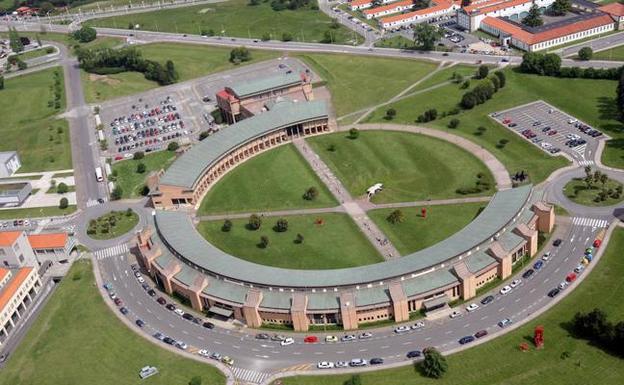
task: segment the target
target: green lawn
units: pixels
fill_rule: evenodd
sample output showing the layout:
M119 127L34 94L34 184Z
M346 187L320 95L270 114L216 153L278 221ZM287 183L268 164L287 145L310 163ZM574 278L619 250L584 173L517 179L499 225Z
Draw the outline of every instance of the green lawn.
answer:
M57 192L58 185L49 188L46 192L48 194L56 194ZM74 186L76 185L68 185L67 188L67 192L74 192L76 187Z
M624 319L624 304L621 299L624 294L624 286L621 278L624 273L624 261L621 257L621 251L624 247L624 229L616 229L607 251L591 274L577 289L552 309L537 319L518 329L494 340L448 357L449 370L446 376L437 380L425 378L410 366L401 368L361 373L362 384L407 385L425 384L448 385L583 385L587 384L620 385L624 376L624 365L622 359L604 352L585 341L570 337L565 325L577 311L589 311L598 306L607 312L611 320L616 322ZM283 379L284 385L341 385L348 379L347 375L329 376L297 377ZM545 348L539 351L532 348L529 352L521 352L518 346L532 337L535 325L543 325L545 329ZM566 359L561 357L563 352L568 352L570 357Z
M402 59L371 57L348 55L320 54L302 54L298 56L312 66L315 72L325 80L331 93L333 107L338 117L348 113L386 101L414 83L436 68L437 64L431 62Z
M423 206L427 208L427 218L421 216L421 207L400 208L405 217L405 222L394 224L389 223L387 218L394 209L380 209L369 211L368 215L380 228L399 251L403 255L409 254L436 244L460 230L474 220L487 203L467 203L467 204Z
M72 168L68 123L64 120L56 119L56 115L62 113L65 108L65 96L63 78L63 73L60 68L53 68L5 80L5 89L0 91L0 115L2 119L0 126L0 135L2 139L0 146L0 151L16 150L19 154L22 164L18 172L22 173ZM52 88L54 81L53 76L54 72L59 72L61 79L61 92L60 105L58 109L48 105L54 101L54 95Z
M431 76L418 85L413 89L414 91L426 89L432 86L452 80L453 73L459 74L463 76L465 80L469 80L475 73L477 69L477 67L469 65L458 64L442 69Z
M247 219L232 220L233 226L230 232L221 231L224 221L204 221L199 223L198 230L209 242L228 253L249 261L261 264L285 268L302 269L324 269L345 268L381 262L382 258L348 215L332 213L328 214L287 216L288 231L279 233L273 230L278 217L263 217L261 229L255 231L246 229ZM259 247L260 236L267 236L270 242L266 248ZM304 241L300 244L295 242L297 234L303 235ZM323 224L317 224L318 219L322 219Z
M18 55L20 59L25 61L47 55L49 54L46 51L47 48L40 48L38 49L32 50L22 53Z
M42 42L49 41L60 43L70 47L78 46L88 48L111 48L124 43L124 40L120 38L99 36L94 41L87 43L79 43L68 34L48 32L43 33L25 32L20 31L19 35L34 40L38 37ZM0 37L4 38L8 38L8 34L3 32L4 33L0 33Z
M193 376L201 376L204 384L216 385L226 383L223 375L210 365L185 358L161 348L130 330L120 322L104 302L97 290L90 260L82 259L74 264L28 332L1 372L0 385L32 384L45 385L74 384L107 385L128 385L142 383L153 385L187 384ZM146 365L156 366L160 373L140 383L139 370Z
M616 82L607 80L565 79L529 75L518 73L513 70L506 70L507 86L498 92L491 100L471 110L462 112L455 116L437 120L426 125L434 128L446 130L468 138L490 151L503 163L510 172L524 170L528 172L532 182L539 183L555 170L568 164L567 160L562 157L551 157L514 133L497 123L487 115L492 112L498 111L541 99L584 121L613 135L619 135L624 138L624 134L620 132L622 125L614 119L613 102ZM456 107L464 91L459 89L458 85L452 84L410 97L380 109L369 117L369 121L384 122L385 111L392 106L398 111L394 121L400 123L413 124L418 115L422 114L424 110L434 107L441 113ZM604 163L616 167L624 167L624 140L621 149L615 143L608 145L603 158ZM458 118L461 123L457 129L447 129L450 118ZM496 145L503 138L510 142L502 148ZM481 125L487 130L482 134L476 129ZM580 98L570 98L569 95L584 95ZM472 86L476 85L478 81L472 80Z
M137 225L139 221L138 215L133 210L127 209L131 211L112 211L91 221L87 233L91 238L101 240L113 239L127 233Z
M167 60L172 60L180 77L180 81L188 80L214 73L232 69L237 66L229 62L230 48L210 47L186 44L158 43L136 47L142 53L145 58L163 63ZM83 71L82 80L85 91L85 97L90 104L146 91L158 87L158 83L146 79L140 72L128 72L103 76L89 74ZM272 51L252 50L252 60L241 65L256 63L281 56L279 52Z
M464 196L457 193L455 189L475 186L477 174L483 173L483 181L490 183L490 189L474 195L490 195L494 193L493 179L489 171L481 161L470 153L448 142L422 135L390 131L362 131L357 139L349 139L347 133L342 132L310 138L308 142L328 165L354 197L362 196L366 193L366 189L376 183L384 183L384 190L371 199L376 203L452 198ZM335 151L328 150L331 145L335 145Z
M397 35L388 38L384 38L377 40L374 44L375 47L389 48L408 49L416 47L414 41L406 38L401 35Z
M231 37L253 38L260 39L265 34L269 34L272 40L281 40L284 33L290 34L293 41L320 42L323 38L326 31L331 31L333 42L342 44L359 43L363 40L361 36L355 34L355 42L353 32L342 26L336 29L330 29L331 19L319 10L314 10L309 7L294 10L274 11L268 1L255 6L249 5L249 0L231 0L226 2L171 9L92 20L84 24L101 27L126 28L130 25L139 25L139 29L144 30L193 34L197 35L212 30L213 34Z
M263 211L302 208L335 207L338 203L292 144L288 144L271 150L255 157L238 166L226 175L214 186L210 189L202 202L197 215L225 213ZM319 194L315 200L304 200L303 195L309 187L317 187Z
M624 196L617 199L610 197L603 201L596 201L597 196L602 189L602 186L599 182L588 189L582 178L575 178L567 183L564 188L564 194L571 200L576 203L587 206L609 206L614 205L624 200ZM615 189L622 184L614 180L610 179L605 185L605 189Z
M33 218L37 218L53 216L61 216L73 213L77 209L75 205L70 205L65 209L61 209L57 206L47 207L25 208L17 209L6 209L0 210L0 219L10 219ZM61 199L59 196L59 201Z
M619 46L617 47L597 52L594 53L592 59L601 60L605 60L624 61L624 46Z
M117 186L121 187L122 191L122 199L142 197L141 193L147 177L152 171L157 171L161 169L167 169L170 164L175 160L175 153L165 150L146 154L144 158L140 160L129 159L114 163L112 167L114 181ZM146 167L145 173L137 173L137 165L142 162Z

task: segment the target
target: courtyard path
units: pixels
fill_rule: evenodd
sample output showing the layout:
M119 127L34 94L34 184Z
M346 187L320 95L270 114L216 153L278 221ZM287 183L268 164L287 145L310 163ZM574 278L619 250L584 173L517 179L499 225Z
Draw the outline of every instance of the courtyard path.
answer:
M360 206L359 202L354 199L340 181L333 173L330 169L313 150L301 137L293 141L294 145L321 180L335 197L340 202L346 213L350 215L356 224L373 245L385 259L389 259L401 256L398 251L381 230L367 215L365 209Z

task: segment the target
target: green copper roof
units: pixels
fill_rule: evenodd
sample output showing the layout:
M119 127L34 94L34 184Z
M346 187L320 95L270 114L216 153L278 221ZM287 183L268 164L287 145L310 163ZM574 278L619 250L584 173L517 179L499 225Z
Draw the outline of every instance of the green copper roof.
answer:
M289 74L281 74L251 81L247 81L235 84L229 87L239 98L243 98L266 92L275 89L283 88L301 83L302 80L300 75L296 73L291 73Z
M231 151L252 140L263 136L273 131L309 121L326 117L328 113L327 107L324 101L304 102L290 103L284 102L280 103L280 107L273 110L267 111L234 124L205 139L194 146L171 165L160 180L161 185L171 185L191 189L207 168L214 164Z
M439 265L454 257L468 252L483 242L488 241L505 226L510 225L530 196L532 186L522 186L517 188L498 192L490 201L488 205L476 219L461 230L448 238L430 247L402 257L376 264L344 269L322 270L299 270L278 268L252 263L227 254L205 240L194 227L187 213L175 211L156 211L155 221L159 232L171 249L190 264L197 266L221 278L225 277L234 280L272 287L311 288L348 286L371 282L385 281L390 278L405 276ZM512 232L510 227L505 233Z

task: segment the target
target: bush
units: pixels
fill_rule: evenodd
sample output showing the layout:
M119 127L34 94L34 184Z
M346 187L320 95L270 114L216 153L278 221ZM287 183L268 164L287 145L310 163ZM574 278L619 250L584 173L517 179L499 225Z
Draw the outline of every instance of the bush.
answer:
M579 59L586 61L591 59L593 55L593 50L589 47L582 47L578 52Z
M405 221L405 216L403 212L401 210L397 209L397 210L392 211L387 218L386 218L389 223L394 224L401 223Z
M261 236L260 239L259 247L262 248L267 248L269 244L269 238L266 236Z
M319 193L317 188L315 187L311 187L307 189L303 196L303 199L310 201L314 200L318 197Z
M295 243L298 244L303 244L304 242L304 236L302 234L298 233L296 236Z
M397 112L396 111L394 108L387 109L385 119L387 120L391 120L395 117Z
M251 53L246 47L243 46L232 49L230 53L230 62L237 64L241 62L244 62L252 60Z
M172 152L178 150L179 146L180 145L176 142L170 142L167 147L167 150Z
M355 140L356 139L359 137L359 130L356 128L351 128L349 131L349 139Z
M59 203L59 207L60 209L64 209L68 208L68 203L69 205L68 199L65 197L64 197L60 199Z
M143 185L140 190L139 193L141 196L148 196L150 192L150 190L148 186L147 185Z
M144 158L144 152L140 151L138 151L133 154L133 159L135 160L139 160Z
M274 228L275 231L278 232L286 232L288 229L288 222L286 219L282 218L278 219Z
M229 219L226 219L223 224L221 230L224 232L230 232L232 228L233 224L232 223Z
M61 182L62 183L59 183L56 189L56 192L59 194L64 194L68 192L68 187L66 184Z
M424 373L427 377L436 378L440 378L446 373L448 369L448 365L444 356L438 352L435 348L429 347L424 350L424 359L421 365Z
M140 174L145 173L146 169L146 168L145 164L141 162L137 164L136 172Z
M506 77L504 72L502 71L498 71L494 72L494 74L499 80L499 88L504 88L506 83Z
M454 129L458 127L460 123L459 119L453 118L455 119L451 119L448 124L448 128L450 128Z
M255 231L260 229L262 223L262 219L257 215L256 214L252 214L249 218L248 227L250 230L254 230Z
M268 33L264 33L261 38L262 41L267 41L271 40L271 35Z
M92 41L96 39L97 35L97 33L95 29L91 27L86 26L82 26L80 29L72 33L73 38L81 43L87 43Z
M489 67L486 65L480 65L477 70L476 77L479 79L484 79L488 76L489 72Z
M470 80L468 79L466 80L461 84L460 89L468 89L470 86Z
M293 40L293 38L292 34L288 32L284 32L282 35L281 40L284 42L288 42Z
M116 185L111 193L111 200L120 200L123 195L123 190L118 184L117 187Z

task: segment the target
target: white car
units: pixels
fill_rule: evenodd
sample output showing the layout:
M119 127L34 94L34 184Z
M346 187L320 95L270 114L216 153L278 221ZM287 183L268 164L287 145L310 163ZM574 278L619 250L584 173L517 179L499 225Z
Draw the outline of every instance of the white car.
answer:
M335 363L335 367L338 368L343 368L348 367L348 362L344 361L338 361Z
M130 153L126 153L125 155L124 153L124 158L132 158L134 155Z
M573 124L577 122L578 122L578 120L573 118L568 120L568 124Z
M333 362L321 361L323 362L318 362L317 367L319 369L330 369L334 368L334 364Z
M356 340L356 336L354 335L346 335L342 337L341 336L341 341L346 342Z
M139 283L145 283L145 279L141 276L140 275L137 279Z
M325 342L337 342L338 340L337 336L329 335L325 337Z
M550 259L550 254L551 254L550 252L546 252L542 257L542 260L547 261Z
M558 286L559 289L562 290L566 288L568 284L566 281L562 281Z
M180 316L182 316L186 313L184 311L178 308L177 308L173 311Z
M396 328L395 327L394 332L399 334L402 333L406 332L410 330L410 327L408 326L400 326Z
M424 321L417 321L413 326L412 324L411 329L415 330L423 328L425 325Z
M460 316L461 316L461 312L460 312L456 310L454 311L450 314L450 318L456 318Z
M509 293L512 289L510 286L507 285L505 286L500 290L500 294L505 295Z
M510 287L513 288L518 287L516 286L520 285L521 281L520 279L516 279L514 280L510 283Z
M578 264L574 270L574 272L578 274L582 272L585 268L586 267L582 264Z
M188 345L182 341L179 341L174 345L180 349L185 350L188 348Z
M372 337L373 335L372 333L368 332L364 332L359 335L359 339L367 339Z
M466 310L469 312L471 312L479 308L479 306L475 303L474 303L470 304L470 305L466 307Z
M294 339L290 337L288 337L280 342L281 346L286 346L294 344Z
M197 353L199 355L206 358L210 357L210 352L208 350L204 349L200 349Z

